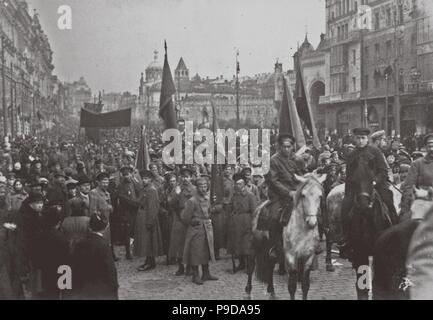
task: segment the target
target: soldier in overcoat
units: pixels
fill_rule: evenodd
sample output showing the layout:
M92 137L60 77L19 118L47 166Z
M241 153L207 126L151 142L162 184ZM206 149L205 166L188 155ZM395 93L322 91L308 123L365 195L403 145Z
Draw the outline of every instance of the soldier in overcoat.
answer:
M154 269L156 266L155 257L159 257L163 254L162 241L158 218L160 204L157 191L152 182L152 172L145 170L140 173L143 183L144 188L140 197L139 206L135 223L134 244L134 255L140 257L146 257L145 263L138 268L138 271L146 271Z
M181 216L181 212L184 210L186 202L189 199L196 193L196 187L191 183L192 179L192 170L186 168L182 168L180 172L182 181L180 186L181 190L177 196L175 202L175 209L173 217L173 222L171 232L170 240L169 257L177 259L179 267L175 274L175 275L180 276L184 274L185 270L184 266L182 262L185 240L187 225L182 221ZM188 269L186 274L190 273Z
M210 280L219 280L210 274L209 269L209 260L215 260L214 254L213 231L211 217L211 207L208 192L209 186L209 182L205 177L200 177L196 180L197 186L197 193L186 202L185 208L182 212L181 218L188 226L185 240L185 244L183 256L183 263L192 266L193 277L192 278L193 283L200 285L205 281ZM198 267L202 266L202 277L200 280Z

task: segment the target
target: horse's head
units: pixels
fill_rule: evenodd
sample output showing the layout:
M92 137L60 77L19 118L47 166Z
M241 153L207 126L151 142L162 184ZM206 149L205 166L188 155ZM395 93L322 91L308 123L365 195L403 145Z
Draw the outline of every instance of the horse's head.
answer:
M373 204L373 194L375 183L375 178L372 171L368 166L369 165L362 160L358 162L358 165L353 174L353 181L356 181L355 188L355 205L362 210L367 210L372 208Z
M304 220L309 228L315 228L318 222L317 215L318 215L323 194L323 190L322 183L326 180L326 175L318 176L314 174L307 174L303 176L295 175L295 177L300 183L297 189L295 196L295 207L300 206L300 209L302 209L303 215Z

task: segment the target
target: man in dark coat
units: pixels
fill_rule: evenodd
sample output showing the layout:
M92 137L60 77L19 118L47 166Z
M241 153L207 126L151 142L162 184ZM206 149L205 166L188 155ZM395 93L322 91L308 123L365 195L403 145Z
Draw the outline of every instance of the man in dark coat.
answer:
M17 242L20 259L20 273L27 281L27 288L31 293L33 298L37 298L42 289L40 285L41 278L39 261L38 256L38 243L43 231L43 217L42 213L44 205L44 200L41 194L37 193L33 193L24 201L16 217L17 221Z
M130 238L133 237L136 216L139 205L139 196L140 191L137 186L134 182L132 178L133 169L129 167L122 167L120 170L122 177L118 190L118 196L119 200L118 213L121 221L120 221L122 228L121 232L122 236L122 242L125 246L126 250L126 258L131 261L132 258L130 250Z
M61 292L58 286L58 278L59 280L58 267L65 265L69 265L69 243L64 233L60 230L60 226L62 215L57 209L56 207L51 207L43 216L45 228L38 243L38 252L37 259L39 260L38 264L41 269L41 273L42 293L39 297L40 299L57 300L61 298Z
M66 181L66 177L64 173L62 172L56 172L54 175L54 180L52 186L49 187L47 192L47 196L48 202L52 204L53 203L55 202L59 204L62 204L63 208L65 207L68 200L68 196L65 183Z
M183 222L181 218L181 214L185 207L186 201L196 194L196 187L191 183L192 179L193 171L186 167L181 169L180 173L182 178L181 191L174 200L174 204L175 210L173 217L173 221L170 239L169 257L172 258L177 259L178 263L178 269L175 274L176 276L180 276L185 274L185 269L182 260L185 240L187 225ZM190 274L190 267L187 266L186 274Z
M145 170L140 173L144 188L141 196L135 224L134 241L134 255L141 257L146 257L145 263L138 268L138 271L146 271L154 269L156 265L155 257L163 255L161 234L160 230L158 216L160 204L157 189L153 186L152 179L152 172Z
M234 253L239 257L240 265L234 269L236 271L244 270L246 266L246 260L252 253L251 245L252 241L252 220L254 211L256 208L258 200L254 194L247 190L246 183L247 178L241 174L236 174L232 177L235 183L235 192L232 199L231 208L233 216L234 230L234 235L232 238L234 241Z
M355 136L356 145L356 149L350 153L347 160L346 175L345 196L343 200L341 212L342 218L342 242L340 249L342 257L350 257L351 244L349 242L349 233L351 218L350 213L353 207L355 201L356 189L359 184L354 174L361 162L366 164L371 171L375 178L375 188L388 208L393 224L397 224L397 216L393 201L393 193L387 188L388 176L388 167L385 159L380 150L375 147L370 146L368 138L371 130L364 128L357 128L352 131Z
M104 237L103 234L108 224L107 218L101 214L93 214L90 219L89 226L91 231L86 239L77 244L72 259L72 279L74 295L74 299L93 300L118 300L118 286L117 272L111 250L110 245Z

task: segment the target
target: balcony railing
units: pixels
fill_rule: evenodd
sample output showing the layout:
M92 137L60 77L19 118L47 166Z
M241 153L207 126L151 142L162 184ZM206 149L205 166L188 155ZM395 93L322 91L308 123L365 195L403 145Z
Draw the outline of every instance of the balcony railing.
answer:
M347 43L360 41L361 37L361 31L359 30L353 30L348 33L348 37L346 38L339 37L341 38L335 37L330 39L330 45L342 44Z
M319 104L326 104L343 102L350 101L358 100L360 97L360 91L356 91L358 92L351 92L335 94L332 94L328 96L323 96L319 97Z

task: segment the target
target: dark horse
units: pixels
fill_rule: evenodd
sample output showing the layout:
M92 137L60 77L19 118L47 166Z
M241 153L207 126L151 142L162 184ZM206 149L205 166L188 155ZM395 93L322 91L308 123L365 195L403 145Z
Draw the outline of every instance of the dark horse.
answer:
M349 240L353 249L352 264L357 274L356 285L357 296L359 300L368 300L369 288L365 281L366 272L370 272L369 261L369 257L373 255L373 249L376 241L381 233L393 225L393 223L387 209L375 188L374 176L372 171L365 162L359 161L358 165L354 173L353 180L357 182L355 186L355 195L353 207L349 215Z

